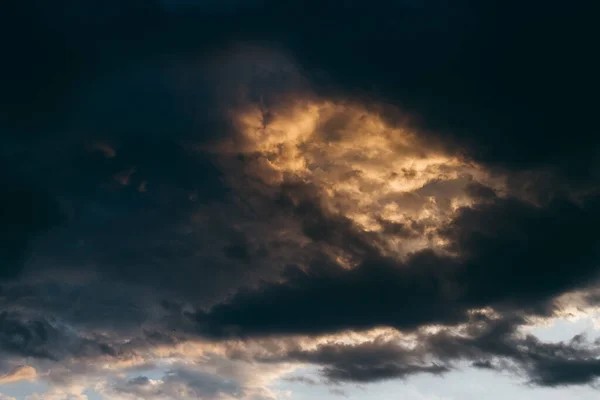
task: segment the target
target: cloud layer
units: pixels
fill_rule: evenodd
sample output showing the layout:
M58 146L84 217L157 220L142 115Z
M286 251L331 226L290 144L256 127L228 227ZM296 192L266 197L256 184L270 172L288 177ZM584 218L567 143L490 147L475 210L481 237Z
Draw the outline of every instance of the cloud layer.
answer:
M0 25L10 41L1 71L7 83L0 93L0 185L0 384L25 380L45 382L52 387L38 398L85 398L88 389L110 398L285 399L274 382L303 365L318 366L323 384L368 383L468 368L508 371L537 386L594 384L600 372L598 343L580 336L561 343L547 343L525 332L530 325L564 315L566 309L597 307L599 250L598 138L590 94L596 86L590 13L574 4L521 4L509 0L497 6L460 1L450 6L440 1L361 2L313 1L197 2L131 0L107 5L66 0L49 6L32 1L9 2Z

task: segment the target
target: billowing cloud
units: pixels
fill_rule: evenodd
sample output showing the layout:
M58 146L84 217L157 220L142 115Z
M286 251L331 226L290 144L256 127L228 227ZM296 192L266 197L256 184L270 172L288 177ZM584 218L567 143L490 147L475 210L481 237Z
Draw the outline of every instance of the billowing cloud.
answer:
M388 241L389 252L398 254L438 245L433 238L428 241L436 226L449 219L455 209L473 203L474 197L464 190L469 185L492 186L499 190L505 189L502 177L491 177L483 168L460 156L448 154L434 144L423 142L419 135L408 127L390 125L375 111L370 111L364 107L306 100L294 102L287 107L252 107L238 112L236 119L240 134L221 146L220 151L226 157L244 157L240 163L245 179L256 177L270 187L287 187L300 185L313 192L318 207L328 214L342 215L363 230L379 232L385 230L405 234ZM288 189L284 194L298 202L311 199L293 198L297 194ZM312 228L319 235L326 235L326 229L319 225ZM240 184L247 185L243 179ZM305 230L312 231L307 225Z
M290 278L283 283L268 284L251 292L240 292L229 301L197 316L201 329L219 329L213 334L234 334L247 335L300 332L325 332L349 328L360 329L384 325L410 330L422 324L457 323L464 319L469 309L490 306L506 309L522 309L535 313L547 314L552 312L551 302L555 296L575 288L588 286L596 275L596 252L597 240L592 234L598 214L593 205L583 208L566 200L557 200L546 208L541 208L512 199L503 199L490 204L459 210L455 219L439 231L446 241L445 249L451 254L439 254L429 249L411 254L404 262L386 258L366 259L356 267L349 269L324 262L316 262L307 268L289 267L285 274ZM515 281L516 270L520 277ZM552 243L551 251L547 246Z

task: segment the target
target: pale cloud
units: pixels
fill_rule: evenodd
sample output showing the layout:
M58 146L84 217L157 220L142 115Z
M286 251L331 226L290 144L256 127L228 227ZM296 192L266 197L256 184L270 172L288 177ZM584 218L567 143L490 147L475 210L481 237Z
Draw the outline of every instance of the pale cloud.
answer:
M32 394L28 400L86 400L88 389L99 393L111 400L164 399L218 399L273 400L293 398L293 394L278 387L277 382L307 364L285 360L287 353L294 350L310 351L326 344L340 344L357 345L374 340L396 340L400 343L410 341L414 335L404 335L392 329L379 328L361 332L349 332L311 337L304 336L214 342L201 340L188 340L172 345L157 345L114 356L99 355L68 358L57 364L40 363L38 379L51 386L47 392ZM161 378L149 378L145 374L154 371L166 371ZM209 392L200 392L199 385L204 388Z
M88 396L82 393L86 390L85 386L84 388L74 389L76 388L55 388L51 390L41 394L35 393L27 397L26 400L88 400Z
M178 366L168 371L160 380L150 379L144 376L140 376L113 384L108 388L101 389L101 392L111 398L119 398L136 400L141 399L171 400L204 399L219 399L240 398L243 394L242 389L237 382L231 381L218 376Z
M281 398L278 391L271 387L277 379L295 369L275 363L265 364L228 359L214 356L199 359L180 357L167 360L160 365L168 369L160 379L147 378L143 373L132 378L123 377L105 381L95 386L96 390L109 399L125 399L129 400L148 399L164 400L205 399L220 399L275 400Z
M276 381L299 367L301 363L277 362L261 362L254 359L260 346L262 353L268 353L268 349L275 344L267 342L248 344L256 350L245 352L249 356L243 359L230 355L234 348L241 352L244 343L215 343L199 341L187 341L171 346L158 346L138 349L134 354L107 356L74 357L63 360L59 363L39 362L37 378L51 387L47 392L30 394L27 400L88 400L87 391L96 392L111 400L164 400L205 399L224 400L231 399L254 400L274 400L286 398L285 393L274 387ZM31 367L24 367L10 373L10 382L31 377L36 370ZM145 374L158 372L164 374L159 379L147 378Z
M26 380L32 380L36 379L37 375L36 369L30 366L18 366L8 373L0 377L0 384L11 383Z

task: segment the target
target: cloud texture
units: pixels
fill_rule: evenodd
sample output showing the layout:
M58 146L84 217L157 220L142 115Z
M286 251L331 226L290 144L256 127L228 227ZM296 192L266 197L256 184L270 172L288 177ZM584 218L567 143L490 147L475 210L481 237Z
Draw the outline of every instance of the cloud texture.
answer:
M33 379L51 385L44 398L85 398L87 389L113 399L278 399L287 397L273 383L303 365L317 366L322 376L296 379L335 386L344 382L367 383L468 368L507 371L536 386L592 385L600 375L600 348L594 339L577 336L565 342L547 343L526 332L528 326L565 315L567 309L589 310L597 306L600 208L597 124L591 99L597 85L591 12L576 2L565 4L505 1L500 5L434 1L232 1L224 2L166 1L78 2L66 0L49 4L33 1L10 1L2 7L2 37L10 38L0 72L7 82L0 91L0 210L0 384Z

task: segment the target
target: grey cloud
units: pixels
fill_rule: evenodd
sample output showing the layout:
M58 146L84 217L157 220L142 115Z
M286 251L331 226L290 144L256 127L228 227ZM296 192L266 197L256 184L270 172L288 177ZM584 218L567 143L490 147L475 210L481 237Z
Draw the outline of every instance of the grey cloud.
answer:
M138 398L162 400L207 399L217 399L224 395L240 399L243 395L243 389L239 383L214 375L199 371L189 367L182 366L178 366L168 371L159 381L153 381L144 376L141 376L116 384L109 390L123 397L136 399Z
M333 388L329 390L331 394L333 394L339 396L345 397L349 397L348 393L342 389L337 388Z
M304 376L292 376L290 377L283 378L284 381L295 383L299 383L307 385L314 386L320 383L316 380L312 378Z
M282 357L322 366L321 374L332 383L353 382L366 383L392 379L403 379L415 374L443 374L469 361L477 368L504 370L519 374L523 372L527 375L530 383L541 386L561 386L593 384L600 375L600 348L578 336L567 342L545 343L532 336L519 332L519 327L526 321L517 317L505 317L490 319L484 316L478 316L461 331L446 329L434 334L418 334L415 348L393 340L381 338L358 344L331 343L320 345L314 350L291 350Z
M356 345L327 344L319 346L316 350L291 352L287 356L292 359L316 364L322 366L321 374L332 383L351 382L365 383L385 380L405 378L413 374L424 373L441 374L448 371L448 367L442 364L419 362L423 355L415 354L396 344L374 341Z
M104 355L115 356L119 354L121 350L108 343L102 341L101 337L91 338L83 337L60 323L49 321L41 317L29 316L3 312L0 316L0 349L7 354L23 358L29 357L57 361L69 356L86 357L95 357Z

